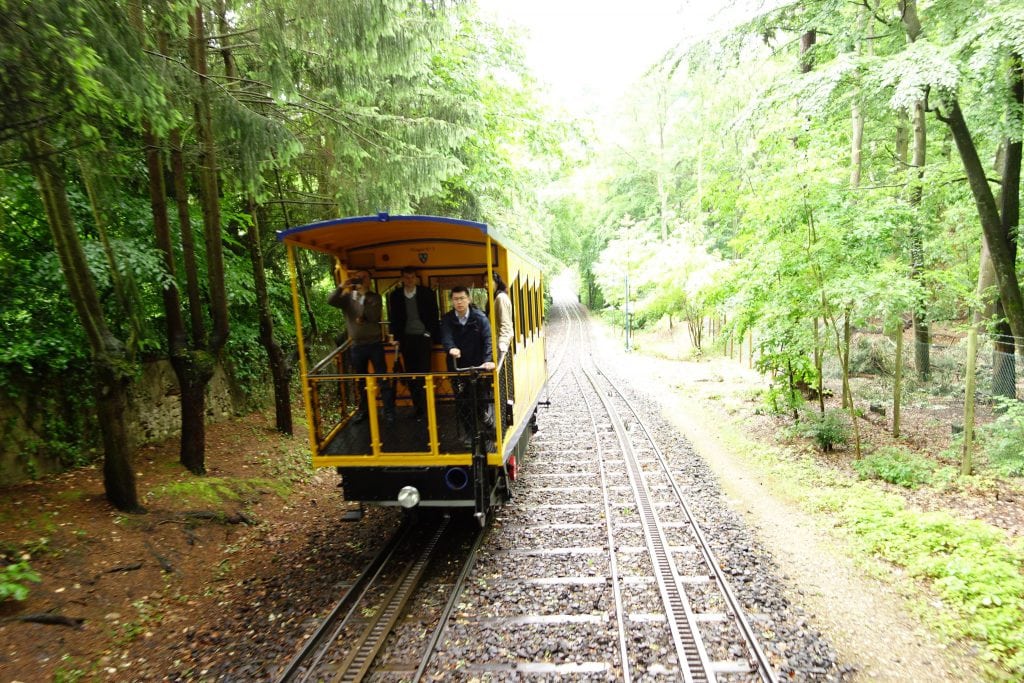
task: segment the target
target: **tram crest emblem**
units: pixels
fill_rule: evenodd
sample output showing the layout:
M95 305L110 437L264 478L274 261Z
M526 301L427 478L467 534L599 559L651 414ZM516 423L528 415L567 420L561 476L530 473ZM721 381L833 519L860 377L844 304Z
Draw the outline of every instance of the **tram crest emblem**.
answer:
M422 264L426 264L428 257L428 253L426 252L419 252L418 255L419 262Z

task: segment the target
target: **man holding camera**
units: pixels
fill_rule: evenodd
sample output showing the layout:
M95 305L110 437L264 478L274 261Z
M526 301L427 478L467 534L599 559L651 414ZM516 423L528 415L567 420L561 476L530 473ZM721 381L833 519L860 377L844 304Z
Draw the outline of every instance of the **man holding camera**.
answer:
M371 363L374 373L381 375L387 372L382 336L381 322L383 306L381 296L370 290L370 272L361 269L350 279L342 283L328 298L328 303L341 309L345 316L348 335L351 341L350 354L351 371L356 374L368 374ZM380 382L385 420L389 423L394 422L394 402L389 382ZM353 420L358 423L366 420L368 413L365 381L360 381L360 407Z

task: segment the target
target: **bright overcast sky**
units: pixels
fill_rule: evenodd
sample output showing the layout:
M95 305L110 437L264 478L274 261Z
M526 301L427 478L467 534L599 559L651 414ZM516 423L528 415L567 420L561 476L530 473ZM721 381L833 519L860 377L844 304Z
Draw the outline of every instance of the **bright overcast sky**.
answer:
M717 9L734 3L708 0L479 0L480 6L498 18L498 23L520 25L528 32L524 40L528 63L538 79L549 84L557 100L575 109L592 105L602 100L617 99L631 83L673 46L710 31L713 14Z

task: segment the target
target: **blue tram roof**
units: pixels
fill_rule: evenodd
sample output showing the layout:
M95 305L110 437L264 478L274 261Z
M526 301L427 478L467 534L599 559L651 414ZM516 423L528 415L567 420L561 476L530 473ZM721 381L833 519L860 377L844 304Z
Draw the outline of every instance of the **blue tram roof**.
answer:
M282 241L292 235L313 230L367 223L383 223L399 221L424 222L456 225L476 228L485 234L489 231L487 224L467 220L425 215L400 215L392 216L386 212L381 212L373 216L365 216L330 219L277 231L277 240Z
M517 245L499 231L485 223L453 218L423 215L392 215L382 212L372 216L346 217L326 220L277 231L277 240L334 255L346 250L381 242L438 238L453 238L483 244L487 236L500 245L515 252L538 268L538 264L521 252Z
M365 242L369 235L379 238L387 233L407 232L409 236L424 236L431 226L462 232L466 230L468 238L479 231L479 239L488 234L501 243L501 239L488 224L459 219L421 215L392 215L383 212L372 216L348 217L325 220L276 232L278 241L288 241L313 249L330 252L339 247L347 247Z

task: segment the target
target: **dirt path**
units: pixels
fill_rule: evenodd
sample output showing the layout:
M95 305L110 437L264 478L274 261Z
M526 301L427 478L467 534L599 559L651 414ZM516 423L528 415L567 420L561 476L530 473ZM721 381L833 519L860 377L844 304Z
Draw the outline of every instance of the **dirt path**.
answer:
M760 376L734 361L723 359L698 362L668 360L620 352L620 341L605 337L601 352L615 355L618 369L657 399L662 406L664 416L685 434L719 477L723 490L773 554L789 580L789 598L811 616L814 627L820 629L832 641L843 662L859 670L852 680L891 681L963 681L983 679L971 658L943 643L913 616L907 600L886 583L868 576L841 552L840 541L825 527L827 521L804 512L782 495L770 473L763 472L729 447L723 437L725 430L741 429L720 405L738 399L764 383ZM595 338L601 338L601 332L595 328Z

